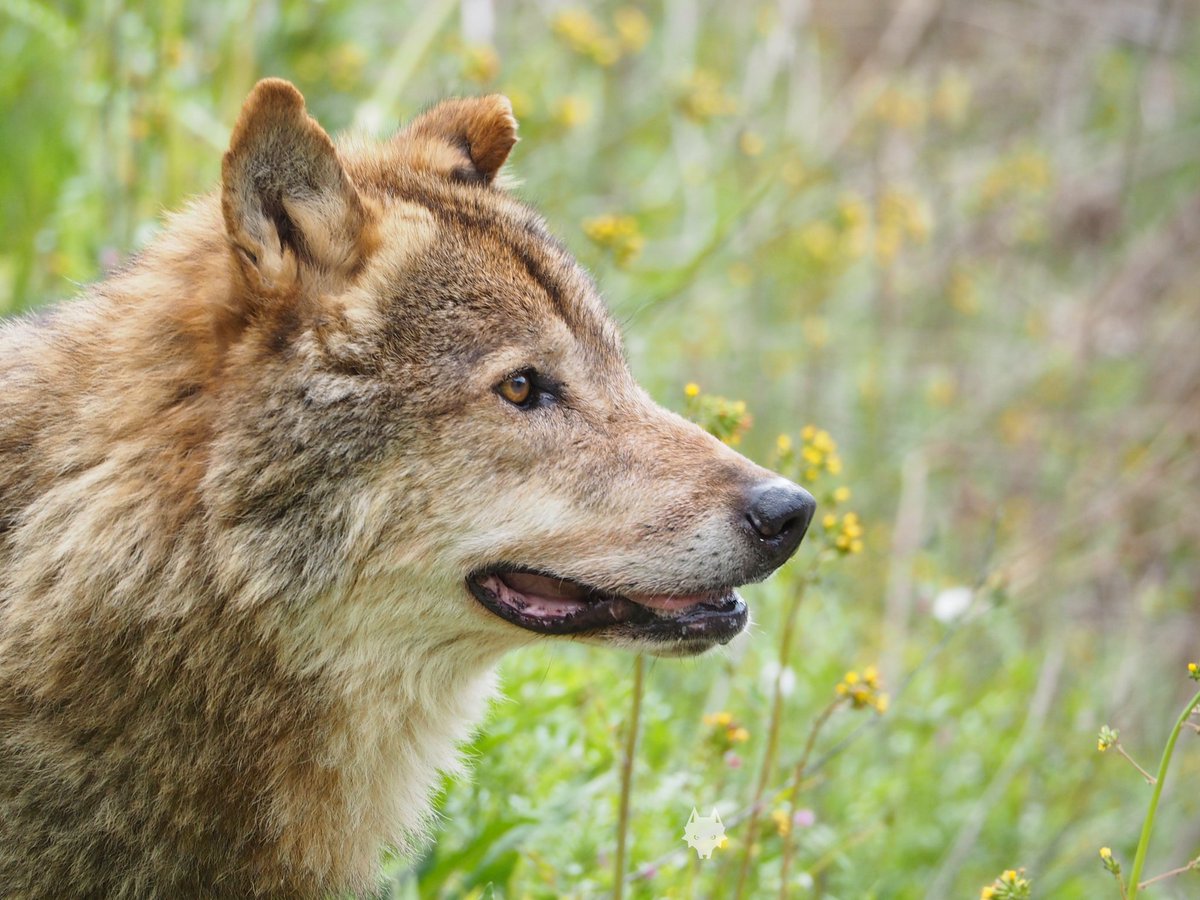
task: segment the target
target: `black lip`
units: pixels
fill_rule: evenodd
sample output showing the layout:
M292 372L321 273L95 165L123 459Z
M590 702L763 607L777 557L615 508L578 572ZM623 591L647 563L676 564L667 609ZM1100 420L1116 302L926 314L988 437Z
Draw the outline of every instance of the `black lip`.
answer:
M497 565L481 569L467 578L467 588L482 606L505 621L534 633L544 635L628 638L657 643L681 643L705 647L717 643L726 643L743 630L748 620L748 609L733 588L719 588L718 599L699 603L680 613L661 613L619 595L599 590L543 570L526 567ZM582 587L587 593L587 605L577 612L553 618L525 615L515 608L501 601L481 583L492 575L518 572L559 578Z

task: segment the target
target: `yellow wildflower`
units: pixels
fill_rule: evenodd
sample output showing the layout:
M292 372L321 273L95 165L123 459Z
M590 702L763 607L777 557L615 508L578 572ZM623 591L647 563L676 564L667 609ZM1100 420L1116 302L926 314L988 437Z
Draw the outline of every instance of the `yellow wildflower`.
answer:
M855 193L847 193L839 200L838 209L841 222L845 227L851 228L866 224L869 214L868 206L861 196Z
M630 53L636 53L642 50L650 39L652 29L650 21L640 9L627 5L616 10L613 17L613 22L621 48Z
M996 900L1027 900L1031 895L1031 882L1025 877L1024 870L1007 870L990 885L984 887L981 891L981 898L992 898Z
M580 7L563 11L556 16L553 22L553 31L563 39L574 52L590 58L600 65L609 66L617 62L620 56L620 48L617 42L608 34L600 23L585 9Z
M786 185L794 189L803 186L808 179L809 172L799 160L792 159L785 162L780 170L780 177Z
M742 436L751 427L752 419L744 401L735 401L715 395L702 394L697 386L694 394L684 390L689 400L687 407L687 416L723 442L735 446L740 443Z
M1040 196L1048 188L1052 179L1050 166L1046 155L1036 149L1025 149L996 162L984 177L980 189L980 196L985 209L1011 198Z
M684 392L685 396L689 398L696 398L700 393L700 388L698 384L694 382L690 382L685 385Z
M874 115L880 121L902 131L918 127L925 121L925 110L921 99L907 90L892 86L882 91L877 98L874 105Z
M1099 855L1103 865L1106 870L1115 876L1119 876L1121 872L1121 868L1120 864L1114 857L1109 847L1102 847L1099 851Z
M829 323L819 316L805 316L802 325L804 332L804 339L812 349L819 350L829 342Z
M786 811L782 809L776 809L771 813L771 818L775 825L777 833L781 836L787 835L790 831L791 823Z
M947 407L953 402L957 395L957 386L952 376L944 371L939 371L932 376L925 387L925 395L930 404L937 407Z
M592 110L591 105L586 99L577 95L567 95L560 98L555 105L554 112L554 120L561 126L568 129L574 128L590 120Z
M625 265L639 255L644 244L644 239L641 233L636 219L628 215L605 214L585 220L582 225L586 236L598 245L611 251L618 265Z
M751 130L748 130L743 132L739 140L739 147L742 153L750 157L756 157L762 154L765 148L765 142L761 135Z
M798 237L801 247L814 263L824 265L833 262L838 245L838 237L836 232L830 224L824 221L814 221L803 227L800 231Z
M881 715L888 710L890 701L888 695L880 691L881 680L876 666L868 666L861 675L855 670L848 671L843 679L835 688L835 693L840 697L848 699L853 709L871 708Z
M347 42L337 47L329 57L328 79L334 88L339 91L349 91L353 89L360 79L366 63L366 55L360 46Z
M876 260L881 266L886 266L892 263L898 254L902 241L900 234L895 228L882 227L876 232L874 248Z
M513 85L503 85L501 90L510 100L514 116L519 120L531 117L535 110L535 104L530 94L520 87Z
M823 520L833 547L843 555L855 555L861 553L864 549L863 537L864 531L857 514L849 511L839 521L835 514L827 514ZM835 501L837 493L835 490Z
M972 91L971 83L957 72L952 71L944 73L935 90L930 104L932 115L941 122L951 126L959 126L965 119L969 108Z
M741 286L745 286L753 283L754 271L746 262L739 261L730 265L727 271L730 280L734 285Z
M463 70L466 78L477 83L488 83L495 79L501 69L501 59L495 48L489 45L480 44L467 47L464 51Z
M969 274L960 269L956 269L950 276L947 291L951 306L958 312L964 315L974 315L979 309L978 294L974 280Z
M713 73L706 70L697 70L686 82L679 103L683 111L688 117L700 122L706 121L714 117L730 115L737 110L736 100L725 92L719 78Z
M1119 731L1107 725L1103 725L1098 733L1097 748L1099 752L1104 752L1119 742Z
M715 713L708 713L703 716L703 722L706 726L713 727L727 727L733 722L732 715L728 712L723 711Z
M894 231L896 238L907 237L919 244L928 239L931 227L930 213L925 203L915 194L892 186L884 191L879 202L878 220L881 229Z

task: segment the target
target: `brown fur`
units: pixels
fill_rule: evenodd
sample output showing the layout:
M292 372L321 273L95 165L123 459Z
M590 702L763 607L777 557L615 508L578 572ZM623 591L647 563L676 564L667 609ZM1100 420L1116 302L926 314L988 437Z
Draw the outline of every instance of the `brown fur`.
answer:
M676 593L745 580L756 564L723 541L724 511L762 471L649 400L626 371L617 333L588 279L530 211L492 183L516 139L516 124L503 97L452 101L432 109L388 142L329 141L290 84L265 80L247 101L224 162L223 188L172 217L159 240L126 270L43 316L0 328L0 891L5 897L312 896L372 890L382 846L411 846L425 826L428 794L485 704L495 659L534 637L486 612L463 587L466 574L498 559L534 564L610 590ZM493 386L509 372L529 364L553 373L564 386L562 404L533 418L499 400Z

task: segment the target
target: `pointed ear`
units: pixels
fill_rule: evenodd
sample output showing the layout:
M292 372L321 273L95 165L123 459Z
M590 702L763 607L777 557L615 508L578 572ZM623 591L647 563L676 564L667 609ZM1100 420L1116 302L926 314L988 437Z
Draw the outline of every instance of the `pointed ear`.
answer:
M223 162L222 210L229 240L239 256L244 273L255 288L267 294L285 290L297 279L300 262L326 269L349 271L359 262L361 238L367 221L363 203L341 164L329 135L306 113L303 95L287 81L272 78L258 82L243 106Z
M718 824L723 824L720 818L719 813L716 807L714 807L712 813L712 819Z
M688 824L693 824L697 818L698 814L696 808L693 808L691 815L688 821Z
M477 98L455 99L442 102L415 119L396 136L404 161L415 167L433 171L460 182L491 184L517 141L517 123L508 97L497 94Z

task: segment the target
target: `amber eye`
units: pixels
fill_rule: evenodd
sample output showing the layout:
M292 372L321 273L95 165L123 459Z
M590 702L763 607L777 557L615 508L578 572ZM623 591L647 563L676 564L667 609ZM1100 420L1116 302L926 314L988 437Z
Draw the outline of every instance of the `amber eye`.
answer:
M533 397L533 379L530 372L519 372L507 376L499 385L497 389L504 399L517 406L526 406Z

